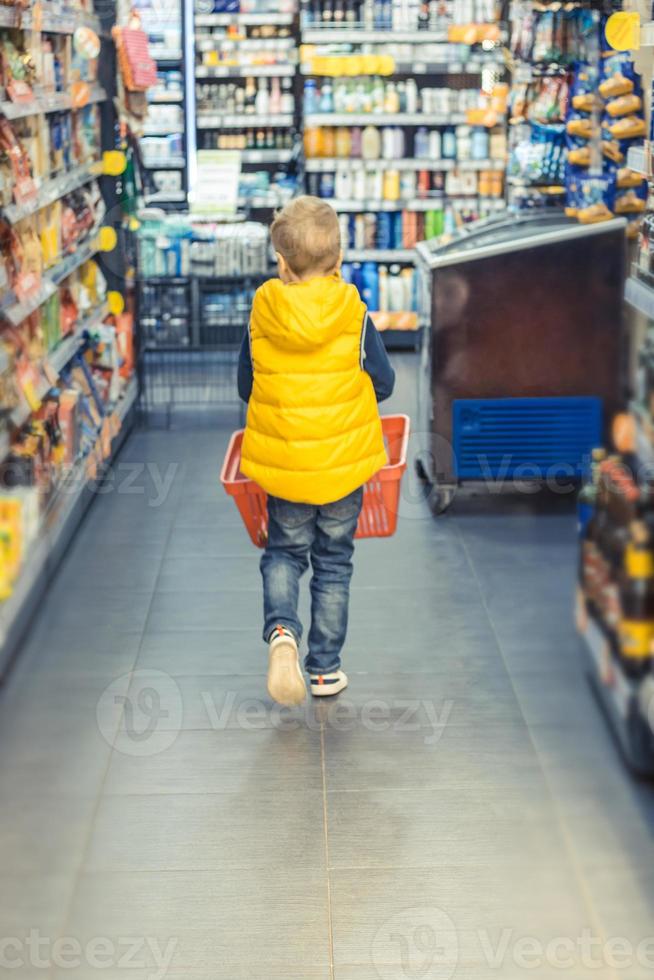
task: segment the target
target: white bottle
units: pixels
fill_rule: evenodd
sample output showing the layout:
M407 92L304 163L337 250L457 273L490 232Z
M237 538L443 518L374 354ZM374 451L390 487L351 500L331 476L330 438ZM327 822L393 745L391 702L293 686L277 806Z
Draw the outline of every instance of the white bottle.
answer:
M365 172L361 167L353 172L354 174L352 188L352 198L357 201L365 201L366 197L366 177Z
M400 275L400 268L397 264L390 267L390 274L388 280L388 307L390 312L404 312L404 282Z
M394 131L394 154L396 159L400 160L404 158L405 154L405 130L401 127L396 127Z
M406 111L410 114L414 114L418 112L418 89L414 78L409 78L406 83L405 89L406 91Z
M269 101L270 103L267 80L265 77L260 77L259 80L257 93L255 101L255 110L257 115L262 116L268 115L269 111Z
M378 201L382 199L383 195L383 172L381 167L377 166L370 169L367 173L367 199L374 201Z
M442 155L442 145L441 134L439 130L432 130L429 134L429 158L433 160L440 160Z
M396 141L395 130L390 127L385 127L382 132L382 157L386 160L392 160L396 159Z
M361 250L365 249L365 220L363 214L359 214L355 216L354 229L354 248L357 250Z
M346 201L351 200L353 193L353 187L352 172L348 166L337 168L335 176L335 198L340 201Z

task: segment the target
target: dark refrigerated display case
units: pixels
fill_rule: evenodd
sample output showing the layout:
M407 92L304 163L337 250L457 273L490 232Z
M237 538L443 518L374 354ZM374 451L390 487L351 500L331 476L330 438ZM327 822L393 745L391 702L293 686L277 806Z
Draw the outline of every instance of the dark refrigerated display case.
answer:
M443 510L460 484L512 485L517 480L575 479L581 475L592 448L601 441L606 422L623 401L624 334L621 320L626 256L624 219L586 226L565 218L561 213L495 217L466 227L444 246L437 240L418 245L425 312L432 326L424 334L421 387L422 475L432 484L434 509Z

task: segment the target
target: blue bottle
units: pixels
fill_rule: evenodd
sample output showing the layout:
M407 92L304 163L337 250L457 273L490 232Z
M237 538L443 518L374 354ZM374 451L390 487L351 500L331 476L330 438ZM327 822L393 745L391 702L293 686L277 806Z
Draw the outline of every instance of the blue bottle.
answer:
M429 159L429 135L426 127L421 127L415 132L414 149L414 157L420 159Z
M310 78L305 81L304 85L303 106L305 115L316 114L319 110L319 103L316 79Z
M344 262L341 267L341 276L344 282L352 284L353 280L353 268L351 263Z
M363 283L362 268L360 263L352 263L352 282L356 287L360 295L364 294L363 293Z
M380 249L389 249L393 247L392 236L393 232L392 219L392 212L382 211L377 214L377 247Z
M402 211L391 212L392 226L392 232L391 236L392 244L391 248L402 248L403 242Z
M362 269L362 298L370 311L377 311L379 307L379 281L377 264L373 262L364 262Z

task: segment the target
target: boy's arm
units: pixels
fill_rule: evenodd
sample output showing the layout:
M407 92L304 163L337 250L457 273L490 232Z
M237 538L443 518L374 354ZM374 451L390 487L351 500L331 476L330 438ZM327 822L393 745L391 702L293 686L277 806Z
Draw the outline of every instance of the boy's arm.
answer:
M253 385L253 371L250 347L249 324L242 342L239 355L237 374L237 383L239 396L243 401L247 403L250 397Z
M362 349L362 368L370 375L378 402L385 400L392 394L395 381L395 373L392 367L386 350L381 337L370 316L366 314L363 330Z

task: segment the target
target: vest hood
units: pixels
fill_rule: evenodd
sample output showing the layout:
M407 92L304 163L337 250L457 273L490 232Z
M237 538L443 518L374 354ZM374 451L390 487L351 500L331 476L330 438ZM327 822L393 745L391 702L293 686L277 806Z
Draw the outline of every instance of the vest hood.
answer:
M343 281L338 274L330 276L313 278L304 282L284 284L280 279L269 280L258 290L255 299L256 314L262 334L271 340L277 348L289 351L298 351L314 349L333 340L344 332L354 320L363 320L363 306L356 287Z

